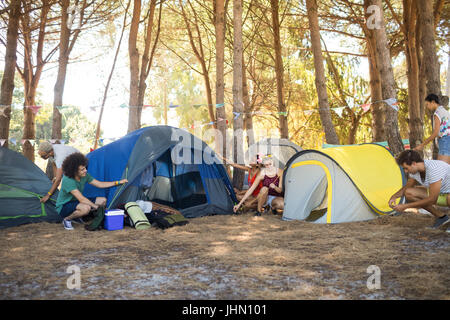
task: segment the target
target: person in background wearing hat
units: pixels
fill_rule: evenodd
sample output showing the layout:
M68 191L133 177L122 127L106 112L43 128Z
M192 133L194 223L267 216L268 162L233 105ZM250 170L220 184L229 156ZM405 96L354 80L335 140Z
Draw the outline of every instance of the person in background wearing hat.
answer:
M61 182L63 174L62 168L62 164L66 157L75 152L79 152L76 148L69 146L61 144L52 144L46 141L39 144L38 154L41 158L45 160L52 158L54 159L53 166L53 171L55 175L52 186L45 196L40 200L43 204L47 201L56 190Z

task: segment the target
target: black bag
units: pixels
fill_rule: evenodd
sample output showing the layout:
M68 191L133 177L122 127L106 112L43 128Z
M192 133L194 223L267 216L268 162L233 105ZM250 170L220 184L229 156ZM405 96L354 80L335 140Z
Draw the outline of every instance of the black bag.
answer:
M89 224L85 225L85 229L89 231L94 231L102 229L104 219L105 215L105 207L103 206L99 206L96 212L94 212L94 218Z
M165 212L161 210L153 210L152 212L148 213L146 213L147 218L152 225L153 227L157 227L163 229L169 228L175 226L179 226L188 224L190 222L181 214L172 214Z

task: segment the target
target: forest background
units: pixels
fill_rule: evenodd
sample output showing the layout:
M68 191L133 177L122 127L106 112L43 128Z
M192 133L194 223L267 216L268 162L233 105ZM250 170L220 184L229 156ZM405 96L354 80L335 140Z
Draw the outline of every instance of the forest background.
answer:
M12 0L0 4L0 49L3 64L0 108L0 141L3 146L19 151L42 167L44 163L36 155L37 146L43 139L70 144L85 153L143 126L165 124L183 128L203 137L206 130L214 128L234 139L228 150L219 150L227 154L268 136L287 138L306 149L320 147L322 143L349 144L386 140L395 154L404 148L400 139L409 139L412 148L431 132L431 124L423 102L426 94L432 92L441 96L444 105L448 105L450 58L449 16L450 2L443 0L366 0L362 1L332 0L317 1L265 0L147 0L98 1ZM243 182L239 173L233 182L236 186ZM244 130L244 136L232 136L236 130Z

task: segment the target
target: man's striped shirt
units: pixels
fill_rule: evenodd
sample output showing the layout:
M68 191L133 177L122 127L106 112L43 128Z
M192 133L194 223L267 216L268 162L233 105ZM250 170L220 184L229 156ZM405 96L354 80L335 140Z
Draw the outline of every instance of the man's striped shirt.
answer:
M428 188L432 184L440 180L442 180L441 188L439 193L450 193L450 165L443 161L437 160L424 160L425 172L425 178L423 181L419 172L413 174L409 174L410 177L414 179L419 183L424 186Z

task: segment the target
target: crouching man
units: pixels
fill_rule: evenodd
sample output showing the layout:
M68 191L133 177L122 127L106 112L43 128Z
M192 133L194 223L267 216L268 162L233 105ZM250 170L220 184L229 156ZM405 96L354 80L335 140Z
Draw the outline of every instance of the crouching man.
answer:
M437 209L434 205L448 207L450 203L450 165L445 162L438 160L423 160L421 156L418 152L411 150L405 150L397 157L397 162L409 176L406 185L393 195L389 200L389 204L396 212L402 212L408 208L422 208L433 214L437 218L432 229L445 229L449 226L450 220L448 216ZM405 196L408 203L396 205L396 199Z
M71 221L89 214L92 209L97 210L101 206L106 206L106 198L102 197L92 198L87 198L82 195L86 182L98 188L107 188L129 182L125 179L120 181L108 182L102 182L95 179L88 173L86 168L89 160L81 153L77 152L67 156L62 164L63 178L62 177L61 189L58 195L56 206L57 211L63 219L63 225L66 230L73 230Z

